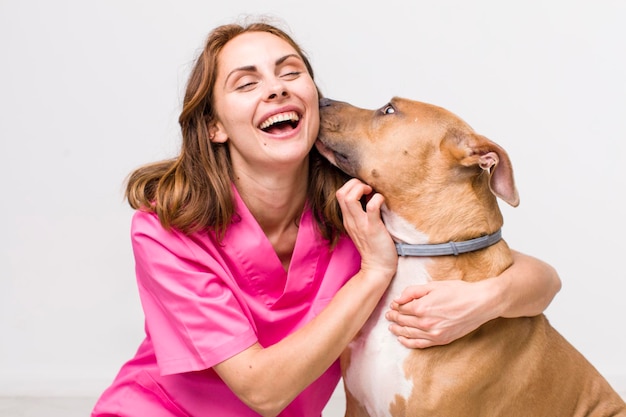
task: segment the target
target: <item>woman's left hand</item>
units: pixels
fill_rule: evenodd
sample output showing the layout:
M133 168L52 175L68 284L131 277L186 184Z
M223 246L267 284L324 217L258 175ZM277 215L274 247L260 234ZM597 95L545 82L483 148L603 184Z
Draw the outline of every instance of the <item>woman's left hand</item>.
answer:
M489 293L490 286L484 281L471 283L458 280L434 281L427 284L407 287L391 304L391 308L386 314L386 318L391 321L390 330L405 347L412 348L424 348L439 345L445 345L465 335L474 330L484 323L498 316L498 312L490 302L493 298Z
M411 348L421 348L447 344L469 333L488 321L498 317L527 317L539 315L546 309L561 287L560 278L552 266L536 258L512 250L513 264L498 276L475 282L468 282L457 280L433 281L427 284L408 287L394 301L386 316L392 323L390 329L404 346Z

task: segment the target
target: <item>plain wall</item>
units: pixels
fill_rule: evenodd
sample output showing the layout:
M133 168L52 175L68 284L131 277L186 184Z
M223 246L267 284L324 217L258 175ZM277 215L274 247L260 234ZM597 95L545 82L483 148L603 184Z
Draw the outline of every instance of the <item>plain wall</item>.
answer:
M0 395L98 395L110 382L123 362L133 355L143 335L143 317L136 290L129 232L131 210L123 200L124 177L137 165L176 155L180 140L177 119L188 70L210 29L246 14L265 13L284 19L311 59L323 94L367 108L379 108L395 95L431 102L457 113L481 133L502 145L512 157L522 204L516 210L502 205L505 216L504 235L511 247L549 262L558 270L564 286L546 312L551 321L620 391L626 391L626 302L624 191L626 187L626 25L625 1L548 0L519 2L446 0L442 1L215 1L61 0L0 1L0 176L2 180L0 248Z

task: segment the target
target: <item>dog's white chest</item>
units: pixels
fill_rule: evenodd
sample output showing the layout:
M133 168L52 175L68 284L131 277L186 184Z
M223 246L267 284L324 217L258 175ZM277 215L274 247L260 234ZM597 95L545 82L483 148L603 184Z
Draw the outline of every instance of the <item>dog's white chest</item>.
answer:
M408 398L412 390L413 384L406 374L404 368L405 360L409 354L410 349L403 347L389 329L390 322L385 318L385 314L389 309L390 302L399 295L407 286L425 283L429 280L425 265L426 260L419 258L400 258L397 273L388 290L357 338L350 344L351 354L349 367L346 371L344 382L350 392L367 410L370 416L389 416L389 407L395 400L397 396Z

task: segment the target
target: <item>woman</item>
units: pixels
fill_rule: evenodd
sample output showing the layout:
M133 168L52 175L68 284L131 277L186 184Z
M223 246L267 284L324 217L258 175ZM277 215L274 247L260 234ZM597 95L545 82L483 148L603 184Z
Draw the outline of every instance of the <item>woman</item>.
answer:
M146 319L146 337L133 359L126 363L95 406L92 416L320 416L340 377L337 358L367 319L395 273L397 258L392 241L380 219L381 195L372 194L364 211L360 201L373 190L356 179L347 181L312 149L319 129L318 94L311 66L301 49L287 34L270 24L256 23L248 26L226 25L213 30L189 78L180 120L183 137L182 151L176 159L152 164L136 170L129 178L126 195L135 212L132 224L132 239L140 296ZM435 283L407 289L390 311L391 331L408 347L422 347L450 342L495 317L539 314L559 290L560 281L551 266L517 253L514 265L497 278L475 283Z

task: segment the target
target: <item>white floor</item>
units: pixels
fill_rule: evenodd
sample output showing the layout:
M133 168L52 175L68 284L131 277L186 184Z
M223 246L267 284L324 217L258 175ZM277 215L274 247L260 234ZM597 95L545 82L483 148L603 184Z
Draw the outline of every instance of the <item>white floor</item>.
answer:
M95 398L80 398L52 397L48 398L32 397L0 397L0 417L88 417L95 402Z
M95 398L86 397L84 398L76 398L54 397L49 398L29 397L0 397L0 417L88 417L95 401ZM324 412L324 417L343 417L345 408L343 402L344 400L342 392L336 392ZM626 392L623 391L619 393L626 399Z

